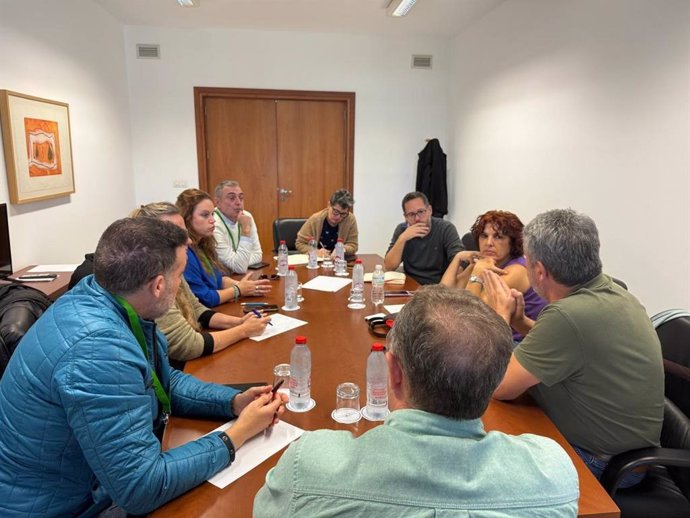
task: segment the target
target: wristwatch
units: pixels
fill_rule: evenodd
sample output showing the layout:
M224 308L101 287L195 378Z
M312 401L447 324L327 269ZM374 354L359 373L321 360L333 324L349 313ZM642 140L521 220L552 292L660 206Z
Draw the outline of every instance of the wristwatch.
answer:
M472 283L477 283L483 286L483 281L480 277L476 275L472 275L471 277L470 275L469 282Z

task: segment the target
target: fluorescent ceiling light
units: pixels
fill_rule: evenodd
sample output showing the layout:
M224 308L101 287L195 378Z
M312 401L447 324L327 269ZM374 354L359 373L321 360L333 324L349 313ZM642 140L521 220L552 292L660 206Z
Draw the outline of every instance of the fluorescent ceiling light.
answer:
M395 17L401 17L406 15L415 4L416 0L391 0L388 8L388 12Z
M198 7L199 5L199 0L177 0L178 4L182 7Z

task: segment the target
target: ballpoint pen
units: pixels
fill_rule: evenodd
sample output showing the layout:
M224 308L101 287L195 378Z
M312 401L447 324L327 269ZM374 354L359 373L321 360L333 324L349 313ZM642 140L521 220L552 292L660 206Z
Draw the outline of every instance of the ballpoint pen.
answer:
M252 313L258 318L262 318L262 316L257 309L252 309ZM268 324L272 326L273 325L271 321L268 321Z

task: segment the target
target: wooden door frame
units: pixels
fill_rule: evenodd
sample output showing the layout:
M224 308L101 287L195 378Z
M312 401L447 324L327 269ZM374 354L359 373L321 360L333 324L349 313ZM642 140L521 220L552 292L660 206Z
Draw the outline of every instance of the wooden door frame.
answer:
M346 169L347 183L344 187L353 192L354 159L355 92L347 92L313 91L291 90L257 89L212 87L194 87L194 97L197 149L199 189L210 193L208 183L207 159L206 152L205 104L207 98L220 98L293 100L332 101L344 102L346 107L346 158Z

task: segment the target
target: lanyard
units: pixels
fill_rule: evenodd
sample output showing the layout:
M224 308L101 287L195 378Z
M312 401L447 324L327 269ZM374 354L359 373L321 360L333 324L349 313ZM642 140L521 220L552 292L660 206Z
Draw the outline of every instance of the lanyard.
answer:
M149 366L148 362L149 358L143 331L138 315L129 303L123 298L117 295L113 295L117 301L125 310L128 316L130 327L141 348ZM166 421L171 412L171 407L169 394L165 392L156 373L155 365L151 372L153 381L153 385L156 396L163 408L163 420Z
M238 243L240 239L240 227L239 223L236 223L237 229L237 243L235 240L230 229L226 223L219 210L217 208L215 211L219 218L222 222L226 229L229 235L232 245L234 252L237 252Z

